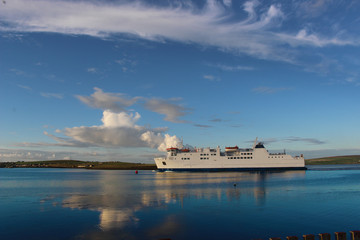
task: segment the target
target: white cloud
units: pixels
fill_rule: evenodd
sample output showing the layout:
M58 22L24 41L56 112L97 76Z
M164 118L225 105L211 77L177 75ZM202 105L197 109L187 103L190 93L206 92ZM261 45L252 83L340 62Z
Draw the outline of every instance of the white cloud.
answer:
M137 113L133 116L126 113L126 108L134 104L139 100L146 101L143 103L144 107L151 111L161 114L165 116L164 120L176 123L186 123L187 121L179 119L181 117L187 114L190 109L184 107L176 102L182 99L161 99L157 98L149 99L142 97L127 98L124 94L118 93L111 93L103 92L103 90L95 87L94 90L96 91L90 96L81 96L77 95L76 97L85 104L94 108L104 109L104 116L102 120L105 126L108 126L108 124L128 124L127 126L133 125L141 116Z
M235 21L229 13L232 4L231 0L226 0L222 2L207 0L202 10L189 3L179 3L166 7L159 7L137 1L130 1L119 3L114 2L103 4L92 2L79 1L37 0L12 0L7 3L5 7L0 8L0 21L4 23L0 26L0 31L33 32L54 32L66 34L83 34L98 37L107 37L120 33L130 34L141 38L158 41L171 40L189 43L195 43L247 54L260 58L292 61L290 53L282 48L286 43L293 46L304 45L322 46L331 45L358 44L358 41L345 41L337 38L337 36L322 38L316 33L309 34L300 29L297 34L281 31L280 27L286 18L279 5L272 4L264 10L259 1L254 0L243 3L243 9L247 15L247 18Z
M183 146L183 144L178 137L174 135L175 136L171 136L168 134L166 134L165 133L163 142L159 145L158 150L161 151L166 151L166 148L173 147L182 148Z
M189 110L189 109L175 103L175 100L154 99L148 99L144 105L146 108L154 112L165 115L164 121L165 120L170 122L179 123L185 123L188 121L178 119L185 115L186 115Z
M134 104L139 98L134 98L130 99L126 98L124 94L118 93L106 93L102 91L102 89L94 87L95 92L90 96L83 96L77 95L76 97L81 101L87 105L94 108L98 108L104 110L110 110L114 112L120 112L125 111L125 108L130 106Z
M56 141L56 143L23 143L18 146L25 147L36 147L51 146L74 147L143 147L156 148L161 151L166 151L166 147L181 146L181 141L175 136L171 136L167 134L163 134L168 128L153 128L153 129L142 126L136 125L136 123L141 117L139 113L129 114L124 112L116 113L107 110L103 112L102 121L104 125L96 126L85 126L66 128L61 132L68 137L59 137L44 131L45 135ZM57 129L56 133L60 133Z
M176 135L172 136L168 134L163 135L159 133L156 133L148 131L143 134L142 134L141 138L142 140L147 142L151 147L153 147L157 146L157 148L160 152L161 151L165 152L167 148L172 147L182 148L183 147L182 142Z
M92 144L91 144L78 141L73 139L61 137L58 137L45 131L44 130L44 135L45 135L51 138L57 142L56 144L50 143L22 143L21 145L29 147L33 147L52 146L71 147L91 147L96 145ZM57 129L55 132L60 133Z
M114 113L108 110L103 111L103 116L102 120L104 127L123 127L136 128L136 127L135 123L141 118L140 114L136 112L134 116L134 114L128 114L124 112L116 113Z
M109 147L147 147L147 144L139 138L144 131L145 133L145 129L140 129L125 127L114 127L94 126L90 127L84 126L79 127L65 128L64 134L79 142L90 145L94 146Z
M148 145L141 139L141 135L145 132L149 130L144 127L136 125L136 123L140 118L140 114L137 113L133 114L129 114L125 112L115 113L108 110L104 110L102 119L103 125L97 126L92 126L88 127L86 126L67 128L63 131L66 136L79 143L84 144L84 146L118 147L148 147Z
M359 43L357 43L351 40L341 39L340 39L336 37L322 37L315 33L309 33L309 31L305 29L300 29L296 35L291 35L280 33L277 34L280 39L285 42L286 42L292 46L296 47L301 45L302 46L306 45L320 47L324 47L330 45L344 46L345 45L359 45Z

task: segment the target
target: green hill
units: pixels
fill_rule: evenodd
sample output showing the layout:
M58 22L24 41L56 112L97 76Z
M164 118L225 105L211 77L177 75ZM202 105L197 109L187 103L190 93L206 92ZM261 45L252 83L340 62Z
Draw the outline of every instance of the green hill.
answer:
M340 164L359 164L360 162L360 155L351 155L347 156L341 156L327 157L323 158L309 159L305 160L306 165L321 165Z

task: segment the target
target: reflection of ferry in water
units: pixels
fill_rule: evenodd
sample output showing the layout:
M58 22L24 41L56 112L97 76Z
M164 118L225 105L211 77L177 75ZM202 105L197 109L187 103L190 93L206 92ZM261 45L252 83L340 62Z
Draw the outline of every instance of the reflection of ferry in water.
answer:
M306 169L303 155L294 157L285 153L269 153L265 148L262 142L257 142L256 138L252 148L241 149L236 146L234 147L226 147L225 152L221 152L219 145L216 149L208 148L199 148L192 150L184 148L182 149L172 147L167 149L167 158L156 158L154 159L159 171L229 171L240 170L244 171L279 170L285 170L289 169L296 170L302 170Z

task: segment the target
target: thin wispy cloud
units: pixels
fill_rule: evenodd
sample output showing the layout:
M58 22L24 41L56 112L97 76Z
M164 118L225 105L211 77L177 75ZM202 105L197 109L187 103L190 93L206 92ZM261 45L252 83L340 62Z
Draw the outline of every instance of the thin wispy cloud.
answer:
M232 124L234 125L230 125L230 127L235 128L239 128L244 126L241 124Z
M265 144L269 144L277 142L303 142L314 145L321 145L326 143L327 142L319 139L313 138L299 137L293 136L289 136L291 137L277 138L272 138L262 139L261 141L265 143ZM251 142L250 140L249 142Z
M25 0L12 0L0 9L0 19L1 23L0 31L7 32L53 32L65 34L80 34L103 38L112 36L119 33L128 34L141 38L156 41L171 40L188 43L194 43L209 46L213 46L233 52L243 53L263 59L270 59L290 62L294 61L294 52L288 51L283 45L296 46L310 45L316 47L322 47L330 45L359 45L358 39L350 38L342 38L337 35L324 36L303 28L290 32L282 29L282 23L287 21L287 16L280 4L271 4L267 7L261 6L258 1L252 0L245 2L242 7L247 17L234 22L231 1L220 2L208 0L200 9L189 2L170 4L166 7L147 4L142 1L133 1L117 3L111 2L101 4L93 2L75 1Z
M298 31L296 35L281 34L281 33L277 34L279 38L283 39L285 41L289 44L293 46L302 46L306 45L318 47L323 47L331 45L337 46L354 45L360 45L352 40L350 40L335 38L322 38L314 33L309 32L307 29L302 29Z
M49 133L46 131L44 131L44 135L45 135L51 138L57 142L55 143L33 143L30 145L30 144L28 145L34 147L37 146L52 146L71 147L76 147L74 148L81 147L93 147L97 145L88 142L84 142L78 141L74 139L66 137L59 137Z
M33 89L30 87L25 85L17 84L17 86L21 88L26 90L30 91Z
M224 71L228 71L232 72L239 71L251 71L255 70L254 67L249 66L237 65L233 65L217 64L208 64L208 66L214 67Z
M64 95L63 97L63 94L55 93L49 93L41 92L40 95L47 98L52 98L63 99Z
M203 78L212 82L220 82L221 80L222 79L216 76L210 75L204 75Z
M228 112L228 114L235 115L241 114L241 112L239 111L230 111L232 112Z
M310 144L321 145L321 144L325 144L327 142L318 139L312 138L293 137L289 137L285 139L285 141L292 142L306 142Z
M99 71L97 69L92 67L93 68L89 68L88 67L87 72L92 73L96 73Z
M202 124L193 124L193 126L200 128L210 128L214 126Z
M316 1L307 1L301 2L299 1L296 6L297 6L298 12L296 13L301 14L302 17L309 19L320 16L323 13L327 11L332 2L332 0L318 0Z
M222 122L225 120L218 118L214 118L209 120L211 122L218 122L216 123L221 122Z
M258 87L251 90L256 93L267 94L273 94L279 92L288 91L292 89L290 88L285 88L283 87L279 88L269 87L261 86L263 87Z
M122 59L117 59L115 62L121 66L121 70L125 73L126 72L131 72L135 71L133 70L136 65L137 65L137 61L133 60L126 56L127 57L120 58Z
M11 71L9 72L11 72L19 76L22 76L27 77L30 75L22 70L14 68L13 68L9 70Z

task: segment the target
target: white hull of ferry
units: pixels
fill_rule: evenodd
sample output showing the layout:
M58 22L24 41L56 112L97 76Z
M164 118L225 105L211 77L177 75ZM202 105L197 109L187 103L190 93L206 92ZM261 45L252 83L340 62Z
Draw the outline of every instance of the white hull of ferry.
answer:
M166 158L156 158L154 159L157 166L158 170L163 171L180 171L178 170L187 171L233 171L238 170L247 171L280 170L286 170L290 169L297 170L305 170L305 162L303 156L299 156L293 157L285 153L271 154L267 151L261 143L256 144L256 140L252 149L239 149L236 147L228 147L225 152L221 152L219 146L216 149L206 148L197 149L192 151L188 150L173 148L168 148L168 154Z

